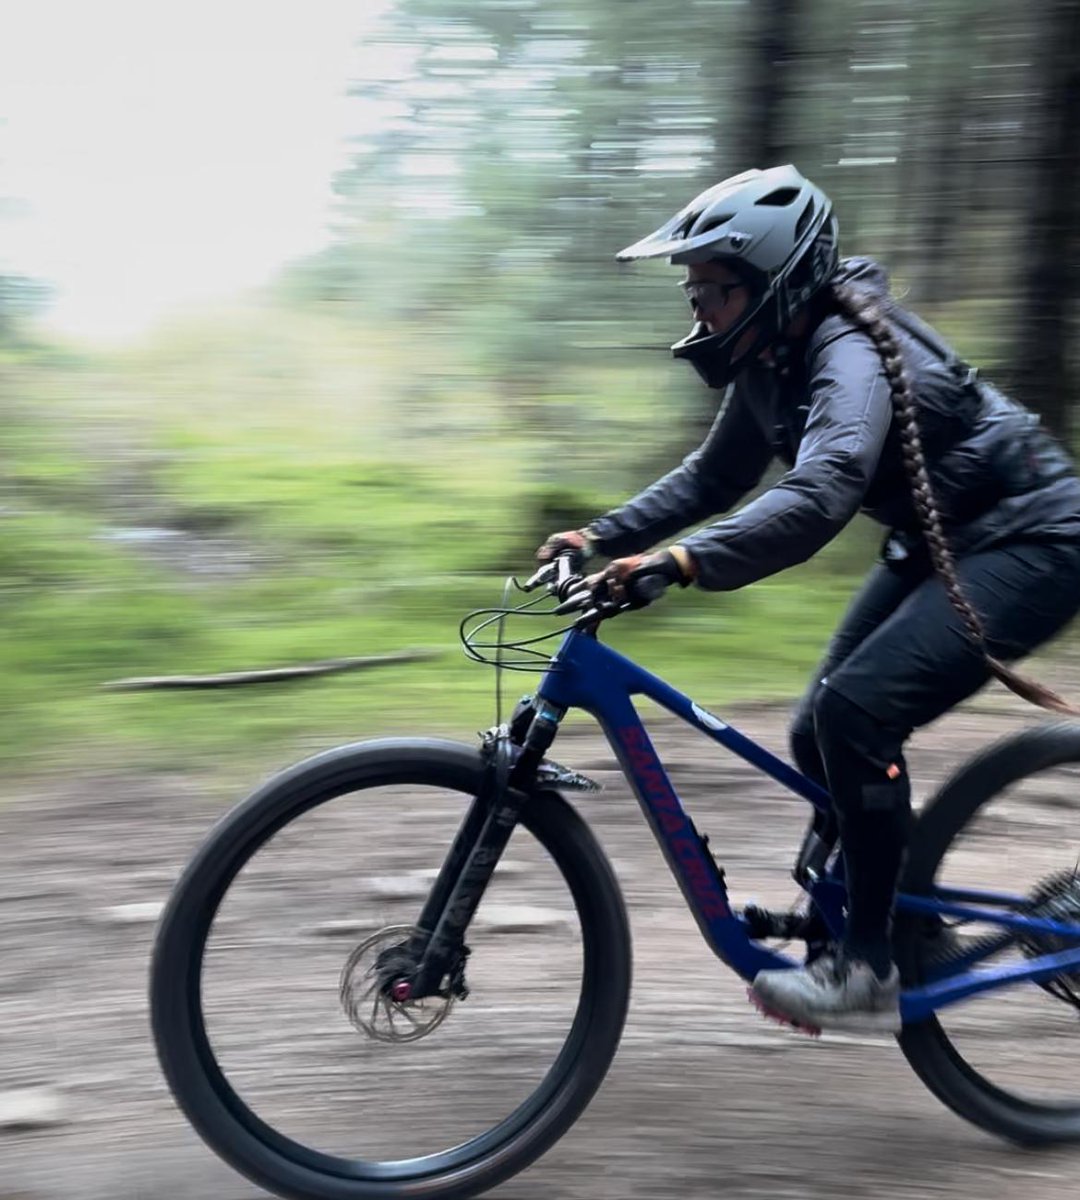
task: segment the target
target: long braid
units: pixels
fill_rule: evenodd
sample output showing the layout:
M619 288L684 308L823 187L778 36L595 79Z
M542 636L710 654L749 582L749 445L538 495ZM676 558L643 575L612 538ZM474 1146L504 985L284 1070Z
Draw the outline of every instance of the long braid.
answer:
M956 572L955 560L944 531L928 472L919 429L916 406L898 344L875 299L847 285L833 285L831 291L841 311L871 338L879 354L890 390L892 405L897 418L904 463L911 487L913 500L934 569L944 586L949 600L994 676L1014 692L1031 703L1058 712L1080 715L1080 711L1047 687L1014 671L988 652L983 622L964 594Z

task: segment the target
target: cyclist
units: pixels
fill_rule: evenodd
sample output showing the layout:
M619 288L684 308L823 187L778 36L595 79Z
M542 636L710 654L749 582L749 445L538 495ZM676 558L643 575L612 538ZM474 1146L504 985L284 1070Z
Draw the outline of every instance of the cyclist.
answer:
M843 943L799 970L761 971L751 988L760 1005L800 1026L898 1030L899 976L890 951L890 914L911 823L910 786L902 748L910 734L971 695L993 675L1038 704L1068 709L1055 695L1005 667L1058 632L1080 609L1080 481L1068 456L1028 411L980 379L933 330L891 299L885 270L866 258L838 259L838 225L827 196L790 165L738 174L701 193L658 230L618 254L620 261L661 257L687 270L682 285L692 311L692 330L671 349L725 396L708 437L680 465L620 507L577 530L551 535L537 553L542 562L569 548L614 560L589 580L596 592L637 605L647 601L635 588L647 576L716 591L734 590L810 558L861 510L887 527L882 554L849 607L792 721L789 742L798 767L832 794L850 893ZM788 467L781 478L734 514L646 555L685 528L727 511L756 486L774 457Z

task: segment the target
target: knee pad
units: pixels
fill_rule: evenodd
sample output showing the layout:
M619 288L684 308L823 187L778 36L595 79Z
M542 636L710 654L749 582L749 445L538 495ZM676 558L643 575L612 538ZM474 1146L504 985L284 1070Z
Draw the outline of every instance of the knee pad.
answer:
M813 713L815 736L835 805L841 813L856 811L906 811L910 809L910 788L902 748L907 735L905 731L886 725L830 687L826 685L819 688L814 698Z

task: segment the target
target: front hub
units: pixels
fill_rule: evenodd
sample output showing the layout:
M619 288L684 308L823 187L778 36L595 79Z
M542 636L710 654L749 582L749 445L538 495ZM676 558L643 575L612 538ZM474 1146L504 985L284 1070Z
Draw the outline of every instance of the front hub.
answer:
M353 949L343 967L339 984L339 996L344 1012L355 1028L373 1040L391 1043L416 1041L430 1034L445 1019L456 998L455 990L447 989L445 993L414 998L411 980L402 972L408 965L403 959L406 945L417 932L412 926L390 926L379 931Z

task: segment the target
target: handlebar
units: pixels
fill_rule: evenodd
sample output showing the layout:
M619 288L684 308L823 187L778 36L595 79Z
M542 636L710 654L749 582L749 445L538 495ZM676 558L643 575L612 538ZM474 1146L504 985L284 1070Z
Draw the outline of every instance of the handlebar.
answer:
M581 611L580 625L590 624L613 616L632 607L628 602L595 601L592 589L586 586L586 577L575 569L580 560L575 552L568 550L540 568L523 586L527 592L544 585L560 602L553 611L557 616ZM658 576L647 576L635 583L636 590L649 604L661 597L667 589L667 583Z

